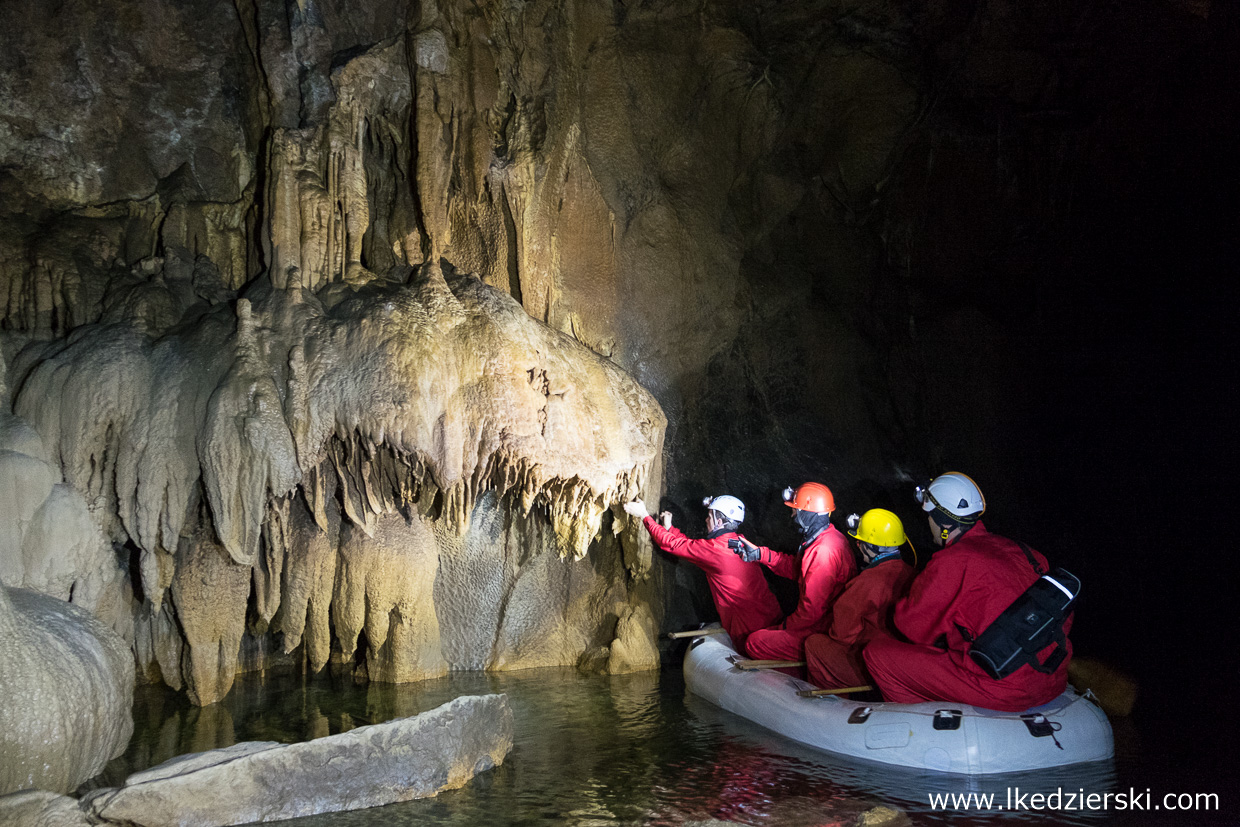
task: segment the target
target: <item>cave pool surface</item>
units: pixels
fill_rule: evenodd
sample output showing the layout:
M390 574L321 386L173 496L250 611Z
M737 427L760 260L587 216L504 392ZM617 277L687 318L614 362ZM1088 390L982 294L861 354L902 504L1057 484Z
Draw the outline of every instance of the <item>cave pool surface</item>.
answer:
M241 675L224 702L200 709L165 687L139 687L135 702L135 735L126 753L112 762L92 786L116 786L129 774L181 755L253 740L297 742L428 710L462 694L507 693L515 718L514 747L502 766L479 775L464 787L431 798L370 809L301 818L277 823L302 827L349 825L675 825L722 821L756 825L853 825L861 813L879 804L901 808L913 824L990 824L1025 823L1102 824L1116 814L934 811L928 803L930 793L995 792L1000 801L1010 786L1023 792L1114 791L1119 785L1114 761L1015 776L974 779L905 771L835 757L792 743L685 693L680 667L669 665L659 672L620 676L585 676L572 669L543 669L502 673L456 673L444 678L404 685L360 684L320 677Z

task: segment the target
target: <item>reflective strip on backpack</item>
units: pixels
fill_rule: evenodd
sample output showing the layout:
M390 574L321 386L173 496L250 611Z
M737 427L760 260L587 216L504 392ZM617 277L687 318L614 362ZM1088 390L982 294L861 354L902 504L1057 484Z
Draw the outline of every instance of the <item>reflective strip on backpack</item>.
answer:
M1070 601L1075 599L1076 596L1062 584L1047 574L1041 577L1054 585L1067 596Z

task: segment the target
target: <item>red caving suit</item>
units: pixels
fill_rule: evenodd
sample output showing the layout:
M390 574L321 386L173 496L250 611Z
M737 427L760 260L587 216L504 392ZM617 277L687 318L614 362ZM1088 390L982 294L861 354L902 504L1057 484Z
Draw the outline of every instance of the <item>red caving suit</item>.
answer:
M865 667L861 651L875 636L892 634L892 614L896 602L907 594L915 569L897 556L870 564L848 583L833 604L829 633L811 635L805 642L805 655L810 682L821 688L841 688L871 684L872 680Z
M799 581L799 600L796 610L777 626L754 632L746 642L746 653L753 659L803 660L803 641L812 634L825 631L829 625L831 605L845 585L857 572L856 560L843 534L830 526L805 546L800 554L787 554L760 547L760 561L777 575Z
M1027 664L1002 680L991 679L967 654L971 642L1039 577L1016 542L988 532L980 521L959 540L934 554L925 570L914 579L908 596L897 604L894 615L895 627L911 641L907 644L889 636L877 636L864 650L865 663L886 700L898 702L947 701L1003 711L1021 711L1051 701L1065 690L1071 650L1053 673L1042 674ZM1047 568L1046 560L1040 553L1030 550L1044 572ZM1054 649L1053 643L1037 655L1041 663ZM945 635L946 652L932 644ZM1072 616L1064 624L1065 632L1070 631Z
M654 518L647 516L643 522L656 544L666 552L693 562L706 573L713 599L723 627L730 636L737 651L742 651L746 639L751 632L771 626L781 618L782 610L759 568L744 561L727 547L727 541L738 536L735 532L727 532L710 539L690 539L676 528L664 529Z

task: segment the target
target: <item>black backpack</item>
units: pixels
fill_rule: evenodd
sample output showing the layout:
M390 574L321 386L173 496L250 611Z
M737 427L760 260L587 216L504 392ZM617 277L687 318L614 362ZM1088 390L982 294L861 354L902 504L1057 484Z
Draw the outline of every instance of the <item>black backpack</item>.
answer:
M1040 673L1052 673L1067 655L1064 622L1073 609L1082 587L1079 578L1062 568L1056 568L1045 574L1037 564L1027 546L1018 542L1031 565L1040 577L1007 608L972 642L968 655L992 678L1000 681L1027 663ZM1039 663L1037 653L1053 643L1059 644L1044 662Z

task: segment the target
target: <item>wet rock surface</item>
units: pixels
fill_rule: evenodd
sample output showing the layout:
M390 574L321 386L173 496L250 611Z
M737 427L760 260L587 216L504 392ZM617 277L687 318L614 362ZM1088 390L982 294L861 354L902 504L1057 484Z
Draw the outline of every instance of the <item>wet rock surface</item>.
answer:
M501 764L513 746L513 716L503 695L465 696L416 717L389 721L298 744L248 742L208 752L183 756L130 777L120 790L100 790L88 796L91 814L107 822L155 827L170 825L205 827L272 821L308 815L366 808L424 797L462 786L477 774Z

